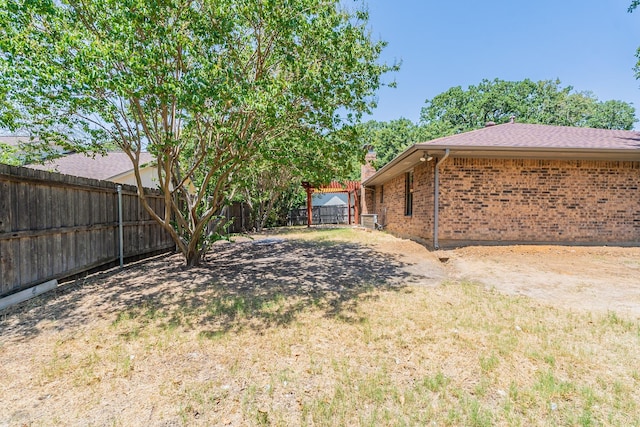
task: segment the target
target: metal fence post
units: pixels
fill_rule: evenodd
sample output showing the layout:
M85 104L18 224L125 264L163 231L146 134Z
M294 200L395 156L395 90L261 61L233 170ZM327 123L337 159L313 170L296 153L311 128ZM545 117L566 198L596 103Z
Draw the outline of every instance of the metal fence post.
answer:
M123 219L122 196L122 185L117 185L118 201L118 206L119 240L119 257L120 267L122 268L124 264L123 259L124 250L123 247Z

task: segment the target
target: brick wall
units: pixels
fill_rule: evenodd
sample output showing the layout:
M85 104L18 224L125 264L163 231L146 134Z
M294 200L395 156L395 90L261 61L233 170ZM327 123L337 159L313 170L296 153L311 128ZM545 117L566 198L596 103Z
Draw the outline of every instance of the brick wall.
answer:
M411 237L420 240L427 240L432 239L433 229L433 184L434 162L426 162L418 165L413 169L414 177L413 208L413 213L410 217L405 215L405 173L384 184L384 190L378 185L375 190L375 208L373 213L377 213L386 230L403 237ZM381 201L382 192L384 196Z
M640 162L632 162L486 159L472 159L450 158L441 165L440 182L439 239L442 245L481 241L584 243L621 243L640 244ZM404 216L404 174L384 184L384 202L379 204L379 186L376 190L376 211L379 215L386 208L387 230L399 235L412 237L431 243L433 236L433 182L434 162L418 164L414 170L414 208L412 217Z
M441 172L440 239L572 242L640 242L640 162L607 162L585 161L460 159L452 159L443 164Z

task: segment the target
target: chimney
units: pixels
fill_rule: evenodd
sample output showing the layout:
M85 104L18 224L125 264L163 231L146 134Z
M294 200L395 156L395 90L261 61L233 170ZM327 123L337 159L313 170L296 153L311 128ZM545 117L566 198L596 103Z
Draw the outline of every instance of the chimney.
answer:
M367 149L367 153L365 156L365 162L361 167L361 183L368 179L376 173L376 169L372 166L376 159L376 154L372 145L368 145L363 148ZM363 214L370 214L374 213L375 205L375 191L367 191L367 188L361 185L360 192L361 190L360 199L360 212Z
M374 150L372 145L364 147L367 149L367 153L365 156L365 163L361 167L361 182L363 182L367 179L374 175L376 171L374 167L373 168L373 163L376 159L376 154Z

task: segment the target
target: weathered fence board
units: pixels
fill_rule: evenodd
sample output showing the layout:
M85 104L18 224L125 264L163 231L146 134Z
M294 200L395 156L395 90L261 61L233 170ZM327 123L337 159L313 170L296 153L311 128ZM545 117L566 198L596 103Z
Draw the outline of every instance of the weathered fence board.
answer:
M7 295L46 281L68 277L116 261L119 255L118 224L118 197L115 183L51 173L37 170L0 165L0 296ZM138 200L135 187L123 185L124 257L138 257L174 248L174 244L169 235L150 217ZM150 192L151 205L160 215L164 215L164 200L159 194Z
M226 219L226 223L227 231L231 233L238 233L250 231L255 226L251 224L250 215L251 211L247 204L237 202L223 208L223 215Z

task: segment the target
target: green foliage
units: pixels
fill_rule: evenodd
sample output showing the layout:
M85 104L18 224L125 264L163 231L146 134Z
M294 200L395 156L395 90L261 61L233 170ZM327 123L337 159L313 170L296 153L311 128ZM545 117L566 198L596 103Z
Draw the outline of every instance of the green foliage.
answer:
M572 86L562 87L559 80L534 82L528 79L516 82L496 79L492 81L486 79L476 86L472 85L465 90L459 86L454 87L426 102L421 113L421 124L439 136L444 136L480 128L488 122L505 123L514 115L518 122L568 126L581 126L611 129L631 129L635 121L635 110L630 104L620 101L611 101L601 102L590 92L573 92Z
M265 226L286 224L286 218L292 203L296 203L302 196L301 178L294 167L287 168L276 163L267 161L263 159L257 159L247 163L251 165L238 174L237 185L238 192L236 196L237 200L247 203L251 210L251 224L257 231L261 231Z
M22 164L22 162L19 157L18 153L18 149L8 144L0 143L0 164L6 164L14 166L18 166Z
M572 86L562 87L559 80L534 82L528 79L516 82L496 79L492 81L486 79L476 86L472 85L465 89L459 86L453 87L427 101L421 112L420 125L403 118L387 122L370 121L357 126L358 137L363 145L372 145L376 153L375 169L379 169L413 144L484 127L487 122L507 123L513 115L517 122L569 126L579 126L610 129L620 129L631 130L636 121L634 108L631 104L621 101L613 100L601 102L590 92L574 92Z
M306 199L306 194L304 190L301 186L292 186L288 189L279 195L275 202L271 211L267 217L263 227L274 227L287 225L290 211L303 205Z
M640 48L638 48L635 55L638 60L634 69L636 77L636 79L640 79ZM628 9L629 14L630 13L636 10L636 9L640 4L640 0L633 0L630 5Z
M587 127L610 129L624 129L629 130L633 128L635 110L633 106L625 102L617 100L611 100L597 103L591 115L587 120Z
M360 165L364 152L360 147L354 127L348 126L324 136L325 145L316 147L308 146L306 140L293 138L284 142L280 141L266 142L251 160L245 163L243 168L236 174L233 188L234 200L245 202L250 206L252 227L259 231L266 226L286 225L289 210L302 205L307 197L300 183L307 181L319 185L335 180L349 179L348 172ZM286 150L278 149L278 145L285 146ZM327 147L331 152L323 152Z
M0 106L0 121L12 129L27 129L47 145L55 144L78 151L101 151L112 142L130 156L134 169L138 170L140 153L145 149L155 155L159 170L158 183L165 196L166 212L155 213L141 192L140 197L147 211L170 232L189 264L197 264L207 247L207 224L234 194L237 176L254 158L263 158L284 165L315 165L323 173L353 162L353 154L359 145L348 128L375 105L373 96L382 83L381 75L396 68L377 63L385 43L372 41L367 28L367 14L364 10L346 11L339 0L128 0L94 0L86 3L73 0L0 0L0 93L5 95Z
M376 160L373 165L376 169L386 164L411 145L430 139L427 131L423 128L404 118L400 118L389 122L383 122L369 121L358 126L359 136L364 145L372 145L376 155Z

